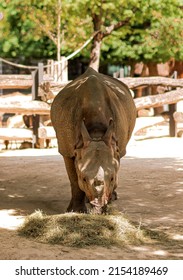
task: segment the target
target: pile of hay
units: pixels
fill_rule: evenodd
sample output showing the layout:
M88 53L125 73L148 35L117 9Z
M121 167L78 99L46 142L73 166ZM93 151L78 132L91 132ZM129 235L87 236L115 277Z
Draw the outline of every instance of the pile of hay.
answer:
M131 224L129 222L122 214L108 215L81 214L75 213L69 213L57 215L44 215L41 211L37 211L26 218L24 223L19 229L19 234L27 237L34 238L38 241L46 243L57 244L61 244L66 246L77 247L82 247L95 245L107 247L114 246L119 246L127 244L138 244L143 242L145 237L143 231L139 228L137 228Z

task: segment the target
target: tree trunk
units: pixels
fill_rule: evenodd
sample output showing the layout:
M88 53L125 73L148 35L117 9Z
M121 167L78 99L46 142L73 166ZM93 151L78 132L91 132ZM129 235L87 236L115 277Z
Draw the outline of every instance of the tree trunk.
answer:
M158 76L158 70L157 63L155 62L150 62L147 64L149 71L149 76ZM163 106L161 106L154 109L154 114L156 115L160 115L163 111ZM151 89L151 93L152 95L156 95L157 93L157 86L152 86Z
M61 71L62 67L61 62L61 30L60 32L61 26L61 0L58 0L58 9L57 13L58 11L57 18L57 53L58 69L58 81L61 81L61 77L62 75Z
M102 40L100 34L96 34L98 35L94 37L92 45L91 53L90 58L90 62L89 66L93 68L96 71L98 71L100 62L100 55Z
M101 31L102 29L102 15L103 17L102 3L106 1L101 1L100 6L100 12L97 14L92 14L92 19L93 23L94 31L96 34L93 39L93 41L90 58L90 62L89 66L98 71L99 67L100 57L101 46L103 38L110 35L113 31L118 29L128 24L131 18L129 17L124 20L118 22L114 24L113 22L110 26L105 26L105 31ZM136 8L135 7L133 10L134 14L136 10Z
M141 87L137 88L137 89L135 97L142 97L143 93L143 89L144 88ZM143 64L142 71L140 75L141 77L145 77L147 72L147 65L145 64Z
M183 78L183 61L175 61L175 59L172 59L168 62L169 66L169 75L172 76L176 70L177 73L177 78Z
M60 61L61 59L61 30L60 32L61 26L61 0L58 0L58 9L57 13L58 11L57 18L57 61Z
M102 22L101 24L102 12L102 8L100 11L100 14L93 14L92 17L94 32L96 32L96 34L93 39L92 44L91 52L90 57L90 61L89 66L93 68L94 70L98 71L100 62L100 55L101 47L103 36L102 31L101 33L101 28Z

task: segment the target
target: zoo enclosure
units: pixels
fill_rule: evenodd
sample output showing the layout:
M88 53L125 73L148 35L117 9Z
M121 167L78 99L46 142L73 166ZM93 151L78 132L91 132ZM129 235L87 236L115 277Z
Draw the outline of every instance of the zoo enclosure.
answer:
M33 115L33 142L38 142L40 138L46 139L46 137L51 138L55 137L54 131L46 128L39 133L39 119L41 115L50 115L50 105L55 95L68 83L67 78L67 70L66 70L64 78L60 81L56 81L58 78L58 74L55 79L53 76L54 70L53 62L50 61L47 73L44 73L44 67L42 63L38 63L38 67L34 67L31 75L0 75L0 89L25 89L32 88L32 99L27 102L23 101L13 101L4 102L0 101L0 113L13 113ZM118 78L122 81L132 90L142 87L151 86L162 86L167 87L169 91L162 94L155 95L136 98L134 99L137 110L145 108L157 107L165 104L169 104L169 131L170 136L176 136L176 124L177 120L182 122L182 118L180 114L174 118L176 110L176 103L183 99L183 79L176 79L160 77L155 77L131 78ZM7 135L3 136L1 132L0 138L4 140ZM8 139L12 139L11 134ZM65 65L64 69L67 69ZM14 138L16 138L16 134Z

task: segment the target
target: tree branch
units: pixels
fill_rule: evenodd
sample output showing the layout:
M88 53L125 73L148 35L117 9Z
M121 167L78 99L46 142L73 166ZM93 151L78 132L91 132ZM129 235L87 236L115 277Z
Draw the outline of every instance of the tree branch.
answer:
M56 46L57 46L57 39L54 34L47 29L45 25L40 22L40 20L35 17L34 18L35 23L37 23L42 31L44 31L49 38L53 41Z
M103 37L109 36L114 30L116 30L125 25L128 24L131 18L126 18L128 19L118 22L117 24L113 24L107 27L106 26L106 30L107 31L103 32Z
M127 25L131 19L131 17L129 17L124 20L120 21L115 24L109 25L111 26L106 27L106 31L104 32L103 33L103 38L110 35L113 31L118 29L122 27L123 26ZM133 11L133 13L138 9L136 8L135 8L131 11Z
M35 15L35 10L32 6L29 11L29 9L27 9L27 12L32 12L31 15L31 16L33 20L39 27L43 32L45 32L48 37L53 41L56 46L57 46L57 39L55 35L56 34L54 34L50 31L49 30L46 26L46 25L43 24Z

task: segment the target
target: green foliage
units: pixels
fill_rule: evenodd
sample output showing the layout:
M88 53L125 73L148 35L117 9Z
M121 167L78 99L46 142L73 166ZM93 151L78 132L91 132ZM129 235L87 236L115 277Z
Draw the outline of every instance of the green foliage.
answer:
M104 0L62 0L61 13L61 55L68 55L80 47L93 33L98 28L105 33L107 28L123 20L130 19L129 22L103 39L102 46L101 59L102 63L114 63L134 61L152 61L163 62L173 57L177 60L183 60L183 8L183 0ZM23 59L34 57L35 58L56 58L57 19L58 9L58 0L0 0L0 12L3 12L4 17L0 22L0 48L1 56L8 57L20 57ZM91 45L90 45L77 55L80 56L89 57ZM94 25L94 20L97 16L100 19L97 26Z
M175 0L171 1L160 0L162 1L148 0L150 1L137 1L142 4L137 11L135 16L130 25L124 27L114 32L111 36L106 38L103 47L103 58L108 61L118 62L120 57L123 62L136 61L142 61L149 62L147 61L164 62L173 57L177 60L181 60L183 55L182 49L183 43L182 35L183 25L183 10L180 8L179 1Z
M56 52L56 48L54 44L47 38L46 34L43 34L37 26L36 22L32 21L32 13L31 15L28 5L32 2L36 1L26 1L16 0L10 1L6 0L6 1L0 0L0 9L3 13L4 17L0 22L0 48L1 56L8 57L18 57L24 59L31 57L38 58L50 57L54 57ZM39 6L39 12L43 15L41 8Z

